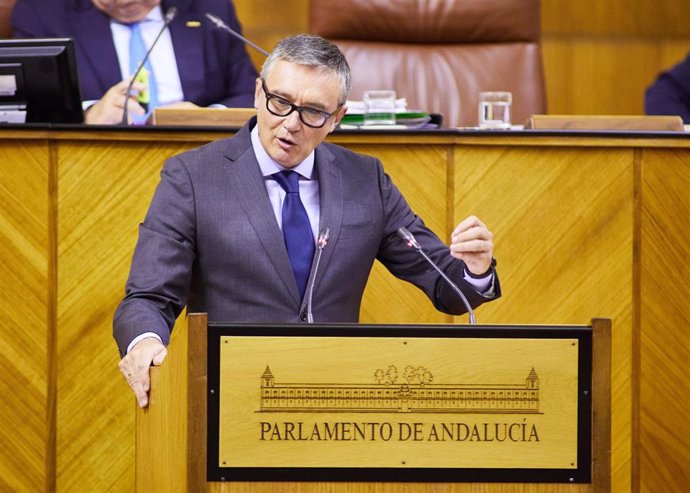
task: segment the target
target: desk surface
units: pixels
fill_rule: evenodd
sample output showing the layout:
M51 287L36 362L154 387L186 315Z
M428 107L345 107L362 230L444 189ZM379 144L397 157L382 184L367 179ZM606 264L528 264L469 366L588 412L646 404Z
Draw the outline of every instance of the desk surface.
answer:
M475 129L383 130L337 130L328 136L328 141L336 143L380 143L393 144L406 143L492 145L543 145L556 146L571 145L625 147L690 147L690 133L682 132L621 131L613 130L483 130ZM191 127L171 126L145 126L139 127L115 125L108 125L28 124L20 125L0 124L0 139L103 140L144 141L154 139L189 142L206 142L230 136L238 131L238 127L198 126Z

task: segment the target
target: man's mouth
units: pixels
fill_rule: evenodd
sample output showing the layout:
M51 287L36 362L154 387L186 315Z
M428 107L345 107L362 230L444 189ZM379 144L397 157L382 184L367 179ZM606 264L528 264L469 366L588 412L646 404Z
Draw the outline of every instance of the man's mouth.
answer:
M297 144L289 138L285 138L277 137L277 140L281 148L289 148L294 146Z

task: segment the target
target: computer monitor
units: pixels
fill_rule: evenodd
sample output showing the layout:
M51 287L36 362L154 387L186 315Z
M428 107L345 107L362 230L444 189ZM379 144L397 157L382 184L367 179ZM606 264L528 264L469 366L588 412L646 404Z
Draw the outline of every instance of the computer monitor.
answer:
M0 39L0 122L21 123L83 123L83 114L73 41L68 38L54 38L52 39Z

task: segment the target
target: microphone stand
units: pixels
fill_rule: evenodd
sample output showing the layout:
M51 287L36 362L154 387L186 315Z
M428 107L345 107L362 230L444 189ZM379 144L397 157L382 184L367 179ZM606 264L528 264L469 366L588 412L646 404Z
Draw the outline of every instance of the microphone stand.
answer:
M459 288L436 264L424 251L416 240L412 233L404 227L399 227L398 232L399 236L406 242L408 246L415 249L441 276L445 281L461 299L468 313L469 319L469 323L475 325L476 321L474 313L466 297Z
M317 257L311 282L309 286L307 297L307 323L313 323L312 302L314 286L322 253L328 242L330 230L327 226L320 232L317 242Z
M217 16L211 13L206 13L205 16L218 28L222 29L226 31L240 40L247 45L250 46L265 56L269 56L269 53L240 34L234 30L229 27L224 21Z

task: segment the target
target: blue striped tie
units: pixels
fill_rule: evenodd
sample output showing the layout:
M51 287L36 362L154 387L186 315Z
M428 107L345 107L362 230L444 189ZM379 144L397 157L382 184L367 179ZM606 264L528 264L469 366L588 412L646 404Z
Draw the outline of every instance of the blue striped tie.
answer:
M314 239L307 213L299 195L299 174L293 171L284 171L271 175L286 192L282 210L282 224L283 234L287 250L300 293L302 299L306 289L315 248Z
M141 33L140 22L129 25L131 30L130 47L130 76L135 73L139 65L146 55L147 49ZM143 124L148 118L152 112L154 107L158 105L157 87L156 80L149 58L143 66L148 71L149 99L146 115L138 116L132 116L132 122L136 124Z

